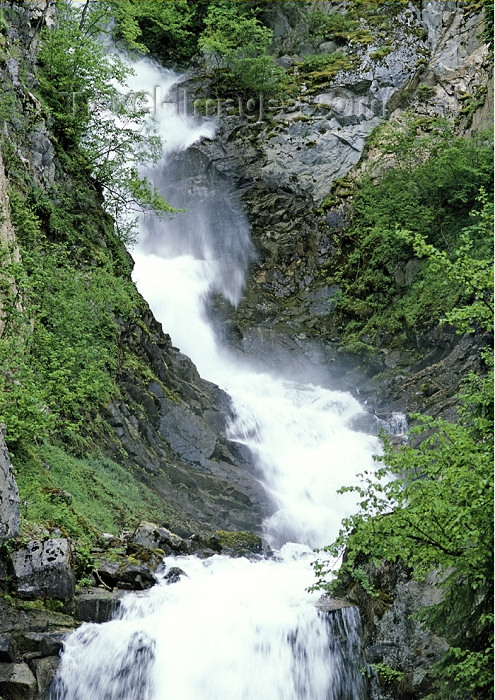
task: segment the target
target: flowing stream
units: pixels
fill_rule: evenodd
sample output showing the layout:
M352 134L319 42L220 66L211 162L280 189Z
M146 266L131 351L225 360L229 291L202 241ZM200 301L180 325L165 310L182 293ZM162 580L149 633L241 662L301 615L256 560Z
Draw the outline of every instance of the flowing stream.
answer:
M264 540L274 548L274 558L252 560L217 555L205 560L191 556L165 558L161 582L143 594L126 596L117 618L103 625L84 624L68 638L52 696L52 700L285 700L357 700L361 695L359 616L354 607L323 615L314 604L319 595L305 591L313 582L313 548L329 543L337 533L340 521L356 507L351 496L335 493L341 485L354 482L358 472L373 468L372 454L380 450L377 438L351 429L350 421L363 410L351 395L257 371L221 347L205 315L209 292L219 292L234 305L240 301L245 273L254 256L247 221L229 184L207 176L199 154L191 146L202 137L213 137L214 124L178 113L175 103L160 106L157 116L165 147L163 162L147 174L172 205L189 209L171 220L143 219L139 244L134 252L136 284L176 346L193 359L203 377L218 384L231 395L237 418L230 424L230 438L250 447L257 472L275 504L275 512L264 524ZM180 78L147 62L138 63L133 89L174 95ZM171 586L162 578L170 566L178 566L187 574Z

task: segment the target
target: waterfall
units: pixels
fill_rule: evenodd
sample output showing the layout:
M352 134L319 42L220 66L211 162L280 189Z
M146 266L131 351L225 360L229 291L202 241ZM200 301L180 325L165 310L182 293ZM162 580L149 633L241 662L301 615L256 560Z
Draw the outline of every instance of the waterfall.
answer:
M216 555L204 560L191 556L165 558L161 581L146 593L126 596L116 619L102 625L84 624L67 639L58 676L52 690L52 700L240 700L358 700L361 696L359 615L355 607L322 614L315 605L317 594L305 592L313 582L313 547L324 545L336 536L341 519L356 509L351 494L337 495L337 488L356 479L357 472L373 469L372 454L380 451L377 438L352 429L353 419L364 411L352 395L258 371L234 357L217 341L204 309L211 291L219 292L233 305L240 300L245 272L254 257L247 221L229 181L211 173L195 143L214 134L214 124L179 113L173 103L158 113L159 126L165 142L164 161L147 173L157 189L175 206L189 209L172 220L142 219L139 244L134 252L136 284L177 347L192 358L203 377L220 385L232 398L235 414L229 429L229 437L250 447L256 472L273 499L275 513L264 523L265 540L275 549L273 558L252 560ZM164 95L178 85L178 77L145 61L138 63L134 88L152 92L160 85ZM185 571L178 582L168 586L164 573L173 565Z

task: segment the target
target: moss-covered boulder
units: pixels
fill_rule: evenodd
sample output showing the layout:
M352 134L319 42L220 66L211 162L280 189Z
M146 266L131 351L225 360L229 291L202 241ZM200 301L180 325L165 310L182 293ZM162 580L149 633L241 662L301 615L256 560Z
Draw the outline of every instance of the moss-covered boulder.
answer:
M218 550L225 554L236 556L246 556L254 554L261 554L263 550L263 545L260 537L252 533L245 531L226 531L220 530L215 532L214 536L210 541L210 547Z

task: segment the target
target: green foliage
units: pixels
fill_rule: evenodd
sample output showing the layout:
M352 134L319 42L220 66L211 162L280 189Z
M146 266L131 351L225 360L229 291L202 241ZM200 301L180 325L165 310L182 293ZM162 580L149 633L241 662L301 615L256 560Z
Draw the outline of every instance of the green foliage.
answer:
M432 698L439 699L490 698L492 694L493 637L493 354L487 347L482 353L488 370L486 377L468 376L459 397L459 417L456 423L416 415L417 426L410 431L420 437L417 444L395 447L384 437L384 455L375 458L384 465L373 473L364 472L359 485L342 488L358 494L360 511L343 521L337 541L324 549L333 556L341 556L345 547L347 555L340 570L363 584L363 562L401 562L418 581L435 571L443 596L440 603L422 610L420 616L431 629L448 640L451 649L433 670L439 684ZM460 323L461 332L475 328L485 331L493 329L493 315L486 312L485 303L493 308L493 285L491 273L475 258L469 257L470 246L464 237L457 258L453 261L420 238L416 238L415 245L446 276L466 286L469 292L464 303L451 310L451 319ZM328 566L321 561L314 567L319 580L315 587L331 591L337 584L327 582ZM491 207L482 195L483 209L476 230L487 223Z
M53 29L45 28L42 35L42 43L38 56L40 67L39 74L41 93L51 110L59 138L68 146L79 145L84 137L92 120L92 104L96 101L113 98L112 80L123 84L130 71L117 56L109 56L103 44L97 37L108 17L102 13L99 4L91 4L90 11L98 14L91 23L91 33L87 33L80 25L80 16L79 9L67 3L59 3L57 15L57 24Z
M9 25L5 17L3 10L0 10L0 32L3 33L8 31L9 27Z
M262 550L262 541L260 537L249 532L243 531L215 531L215 537L221 546L237 550L247 550L249 551L258 552Z
M416 94L420 101L427 101L434 96L436 91L434 87L430 86L420 83L417 89Z
M2 10L0 10L0 63L6 63L9 57L9 53L6 47L7 43L6 35L9 27L8 23Z
M461 95L460 100L462 101L462 105L457 120L458 123L463 118L467 119L467 125L471 125L473 115L481 106L485 104L488 92L488 86L481 84L474 87L473 94L467 93Z
M352 17L350 14L341 12L332 12L327 14L318 9L310 15L310 28L312 32L324 39L334 39L341 43L345 43L350 40L367 40L372 39L369 31L363 31L360 27L359 19Z
M486 134L470 139L456 138L443 121L430 124L428 133L420 132L416 123L411 120L403 127L382 126L371 138L372 145L379 148L394 164L379 182L369 176L362 178L352 190L352 225L339 239L341 257L332 279L340 284L342 291L340 302L341 326L344 336L368 336L375 340L378 333L388 333L392 342L401 342L405 336L440 320L465 295L466 290L459 277L441 275L433 263L416 266L407 281L401 269L419 253L412 243L416 237L435 247L443 255L442 259L452 261L467 246L471 258L479 259L481 267L489 266L491 257L491 233L485 221L490 212L469 214L478 207L477 199L480 190L493 191L492 150ZM410 237L397 233L402 229L410 231Z
M342 50L331 54L311 55L305 57L301 65L301 70L311 78L332 77L340 70L352 67L352 63L348 56Z
M386 686L392 686L398 684L402 680L404 673L391 667L386 664L382 663L376 663L372 665L373 669L378 676L381 683Z
M14 452L19 447L33 443L55 427L55 416L49 414L46 402L46 394L39 382L34 369L27 358L22 338L8 337L1 337L0 342L0 420L7 426L7 443Z
M22 307L22 292L27 279L24 268L15 258L12 251L5 246L0 249L0 287L2 299L1 315L2 329L0 336L0 421L7 425L9 444L13 445L23 442L27 444L35 439L35 435L49 430L53 425L53 421L47 410L43 388L38 385L35 371L28 359L25 343L31 332L31 324L29 316ZM36 232L37 228L34 221L29 218L30 230Z
M60 2L57 14L57 27L43 30L42 44L39 54L41 68L39 73L41 94L48 106L54 119L56 133L62 146L88 175L92 175L104 189L105 198L103 205L117 221L117 230L125 241L133 237L134 222L130 217L135 210L152 210L159 213L174 211L159 194L153 191L150 184L138 175L138 165L156 162L161 155L161 143L155 132L143 99L138 97L126 102L115 85L124 85L132 70L116 55L108 53L101 36L110 18L106 3L90 3L84 19L72 4Z
M172 62L182 65L190 59L197 50L197 41L195 33L200 15L200 8L194 7L203 3L192 3L185 0L175 0L167 2L143 2L139 0L124 0L117 3L111 3L116 22L117 34L124 42L127 48L143 53L151 52L155 57L165 64Z
M493 51L494 39L494 3L490 0L486 0L483 2L484 20L484 28L482 34L482 38L486 44L488 44Z
M386 44L388 45L383 45L379 47L373 52L370 54L370 58L374 60L381 60L387 56L393 49L392 45Z
M474 257L481 246L490 239L493 229L493 201L488 201L484 190L478 199L482 207L480 211L470 212L474 223L461 232L455 254L451 260L445 251L440 251L430 244L418 233L413 238L409 232L401 231L398 235L413 244L415 254L428 259L429 269L434 275L443 277L457 285L461 298L470 299L470 304L447 312L446 319L457 327L460 332L474 332L474 323L489 331L493 331L493 266L490 259Z
M352 68L355 63L355 58L349 56L343 51L337 51L330 54L324 54L310 55L306 56L298 67L298 72L299 80L304 82L308 95L317 92L330 80L334 78L340 70L347 70Z
M276 66L273 57L269 55L268 49L272 39L272 32L261 24L254 14L247 14L240 8L241 3L229 2L211 2L208 7L208 11L204 24L205 28L199 40L199 47L208 61L215 69L216 87L227 94L232 93L255 99L260 94L269 97L275 96L283 90L285 83L285 72Z
M309 20L310 36L316 36L321 40L332 40L342 45L347 44L372 44L379 37L393 38L396 16L403 8L403 1L391 0L377 0L367 1L355 0L337 11L327 13L317 9L310 14ZM377 48L375 59L381 59L393 48L388 45Z
M39 218L26 201L26 197L22 195L19 190L12 188L9 191L10 213L12 224L16 233L16 237L20 244L26 247L33 246L40 243L43 238L41 223Z
M15 451L49 435L65 439L77 449L84 449L83 426L96 416L101 406L118 394L115 378L119 357L117 342L119 334L118 318L129 318L138 300L132 281L116 274L116 267L107 257L93 258L93 265L81 267L70 246L48 241L40 220L19 192L12 190L10 199L13 224L21 247L22 261L2 265L3 288L7 299L4 333L0 339L0 420L6 424L9 447ZM15 286L9 285L12 278L16 280Z
M128 48L142 52L150 52L164 63L184 65L197 53L202 53L208 68L212 70L213 86L222 96L239 96L256 99L262 94L267 98L276 96L285 90L290 82L282 69L277 67L270 53L272 31L266 26L273 12L270 3L246 1L216 0L209 2L200 2L189 0L175 0L167 2L151 2L145 3L140 0L124 0L118 3L108 3L115 17L117 34Z
M54 252L49 249L31 256L30 263L31 272L29 295L38 312L28 346L31 363L46 391L48 411L56 415L62 434L68 438L77 434L85 421L117 392L114 379L117 366L117 339L119 332L116 317L129 317L136 300L134 289L131 283L115 276L110 269L100 268L84 271L74 270L61 249Z

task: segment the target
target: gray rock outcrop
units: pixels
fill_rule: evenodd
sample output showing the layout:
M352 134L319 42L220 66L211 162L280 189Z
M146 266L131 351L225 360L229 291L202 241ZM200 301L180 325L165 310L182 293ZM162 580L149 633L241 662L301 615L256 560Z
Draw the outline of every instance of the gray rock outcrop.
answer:
M153 489L180 514L168 524L171 529L189 529L189 534L205 528L212 530L224 528L260 532L262 520L270 510L270 502L256 475L249 452L227 438L227 424L233 414L229 396L217 386L201 378L194 364L177 350L147 310L136 327L122 328L121 344L143 356L143 362L153 370L156 380L146 382L129 371L121 372L120 385L126 400L116 401L109 405L107 419L117 438L114 450L107 448L112 458L122 461L122 447L128 464L143 470L143 478L152 480Z
M37 687L36 679L29 667L25 662L10 664L0 663L0 696L12 700L33 700L36 693Z
M15 537L19 534L20 523L19 500L19 495L8 450L5 443L5 427L0 425L0 544L9 539Z
M80 621L85 622L103 623L111 619L120 608L120 600L127 592L119 590L115 591L110 591L100 588L91 588L81 589L76 595L75 599L76 611L76 616Z
M420 697L428 688L427 674L432 664L442 658L448 648L447 642L433 634L414 618L415 613L440 601L442 593L435 586L435 577L431 574L424 583L409 580L406 574L401 573L391 592L393 601L380 619L375 620L371 641L366 650L367 661L373 663L382 663L394 669L399 669L403 672L411 691ZM377 700L381 697L380 693L376 693Z
M432 689L432 680L429 674L430 667L442 658L448 648L448 643L431 632L414 616L420 611L441 601L441 589L436 586L438 581L435 573L430 573L423 582L413 581L401 565L387 563L377 567L369 563L364 565L376 592L374 596L368 595L360 585L343 577L337 593L360 609L363 626L362 633L362 668L367 668L366 697L375 700L393 700L404 697L411 698L425 697ZM384 669L390 669L393 673L388 676L379 674Z
M11 635L7 633L3 634L0 634L0 662L4 663L7 662L11 662L15 661L16 654L15 647L15 643Z
M194 549L194 543L190 540L185 540L170 531L166 528L160 527L155 524L147 522L142 522L138 527L133 536L132 542L137 545L154 550L158 549L162 550L165 554L178 553L188 554Z
M72 555L69 542L65 539L49 539L45 540L32 540L24 547L13 552L10 556L10 562L15 582L16 593L21 598L30 599L48 597L59 600L67 600L72 598L74 594L74 574L72 566Z

